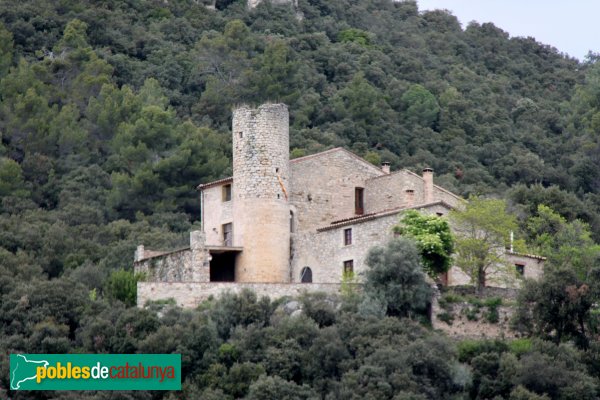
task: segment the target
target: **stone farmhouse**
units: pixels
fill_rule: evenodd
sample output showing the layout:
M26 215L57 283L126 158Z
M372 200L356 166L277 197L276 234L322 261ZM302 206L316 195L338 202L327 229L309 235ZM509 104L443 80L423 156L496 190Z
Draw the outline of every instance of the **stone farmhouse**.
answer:
M289 113L285 104L265 104L255 109L243 106L233 110L232 136L233 144L233 176L198 186L200 195L202 230L190 233L190 247L168 252L156 252L139 245L135 255L135 271L145 273L145 281L138 283L138 305L144 305L146 301L173 298L182 306L194 306L211 295L217 295L224 290L237 291L245 287L273 297L298 294L304 290L338 292L345 272L352 272L359 278L366 268L365 257L371 247L383 244L390 239L403 211L413 209L429 214L443 216L464 202L460 197L434 184L434 170L427 168L419 175L407 170L390 171L390 165L385 163L379 168L341 147L295 159L289 160ZM542 273L543 257L506 252L506 257L524 277L537 277ZM469 281L457 268L453 268L443 279L447 285L465 284ZM504 286L504 282L489 280L489 286Z

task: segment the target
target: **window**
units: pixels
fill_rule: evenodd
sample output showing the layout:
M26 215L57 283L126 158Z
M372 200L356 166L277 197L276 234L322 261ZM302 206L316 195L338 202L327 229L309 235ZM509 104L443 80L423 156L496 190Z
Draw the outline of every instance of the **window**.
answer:
M344 229L344 245L347 246L352 244L352 229L350 228L346 229Z
M300 275L301 284L302 283L312 283L312 272L311 268L307 266L307 267L302 268Z
M231 247L232 245L233 240L232 229L232 223L227 223L229 224L225 224L222 226L223 236L223 240L224 246L226 246Z
M242 137L243 139L243 133L241 130L240 132L238 132L240 140Z
M231 184L227 184L222 187L222 201L225 202L230 201L232 196L232 186Z
M343 269L344 275L348 275L353 274L354 270L353 265L353 260L346 260L348 261L344 261L343 265L344 271Z
M355 190L355 213L356 215L360 215L364 214L364 188L356 187Z
M442 217L444 214L441 212L436 212L436 214L438 217Z
M525 269L525 265L521 264L515 264L516 271L518 275L523 276L524 276Z

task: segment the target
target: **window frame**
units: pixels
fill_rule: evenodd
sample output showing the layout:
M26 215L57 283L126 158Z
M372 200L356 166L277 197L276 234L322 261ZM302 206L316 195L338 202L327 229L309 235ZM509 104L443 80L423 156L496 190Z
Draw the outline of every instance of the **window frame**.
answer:
M222 202L228 202L232 200L232 185L230 184L226 184L222 186Z
M343 240L344 246L349 246L353 244L353 235L352 228L345 228L343 231Z
M364 188L362 187L355 187L355 197L354 195L355 201L355 215L364 215L365 211L364 202Z
M222 225L222 232L223 246L226 247L232 247L233 245L233 223L231 222Z
M354 260L352 259L348 260L345 260L343 263L343 274L346 275L349 273L354 274Z
M521 263L515 263L515 270L518 275L522 277L524 277L525 273L525 269L526 265Z

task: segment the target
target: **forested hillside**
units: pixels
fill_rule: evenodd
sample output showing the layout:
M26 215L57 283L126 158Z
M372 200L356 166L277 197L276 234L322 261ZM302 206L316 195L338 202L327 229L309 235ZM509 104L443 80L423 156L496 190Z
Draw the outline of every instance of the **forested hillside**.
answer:
M298 0L298 6L262 4L250 11L243 0L218 0L214 11L193 0L30 0L0 0L0 346L1 352L183 351L191 399L206 389L205 398L235 398L281 385L270 373L285 367L287 375L278 375L293 391L306 384L304 398L352 398L383 398L392 391L374 377L385 376L386 385L412 387L402 399L440 398L470 391L471 398L492 398L469 389L461 370L477 354L458 360L444 339L421 332L407 332L393 320L379 320L381 338L373 344L364 343L372 322L338 314L339 327L303 321L268 327L274 304L236 298L254 316L224 323L219 307L235 307L225 301L211 309L211 315L174 311L161 322L154 313L124 307L133 303L128 291L135 245L141 243L154 249L183 245L200 214L195 185L231 175L230 109L240 103L285 102L291 111L291 156L296 157L338 146L346 147L376 164L388 160L394 169L434 167L438 184L462 195L478 194L506 197L526 232L545 232L549 226L530 228L526 220L539 217L540 204L546 205L557 226L571 226L565 237L593 245L584 224L567 225L579 219L591 225L591 238L600 240L600 65L593 53L582 63L530 38L513 38L491 23L461 26L455 17L443 11L420 12L414 1L362 0ZM434 347L448 365L438 372L414 359L413 375L394 375L397 360L384 358L385 348L359 353L372 345L414 342L412 351ZM518 366L526 371L552 357L569 366L575 383L591 388L587 374L598 377L598 358L583 360L574 348L555 351L540 341L529 364ZM510 370L520 354L503 346L491 348L481 363ZM318 350L321 342L331 347L327 365L309 365L299 349ZM493 395L508 397L511 390L529 384L511 375ZM196 335L206 338L205 348L180 338ZM0 398L8 374L1 354ZM215 331L240 325L230 349L228 331ZM265 370L271 375L258 381L264 388L248 389ZM255 344L266 350L268 362L256 355ZM260 343L244 342L254 335L263 335ZM524 388L514 399L529 398ZM151 394L128 398L162 398ZM281 344L290 339L298 349ZM547 239L537 247L550 249ZM351 347L339 345L356 339ZM109 327L115 332L99 335Z

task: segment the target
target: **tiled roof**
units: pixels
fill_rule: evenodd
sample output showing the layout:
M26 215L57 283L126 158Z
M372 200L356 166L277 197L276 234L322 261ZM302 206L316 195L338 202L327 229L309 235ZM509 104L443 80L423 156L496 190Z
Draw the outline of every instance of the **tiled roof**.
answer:
M535 259L543 261L547 260L546 259L546 257L541 256L537 255L521 253L516 252L508 250L507 249L506 254L524 257Z
M317 232L320 232L335 229L340 227L368 221L382 217L397 214L405 210L426 208L437 205L441 205L449 209L455 209L451 205L443 201L438 201L434 202L421 204L410 207L403 207L387 210L382 211L380 212L367 214L348 218L334 221L330 225L317 229Z
M201 184L197 186L197 190L201 190L214 186L220 185L226 183L232 182L233 181L233 177L228 177L222 179L202 184Z

